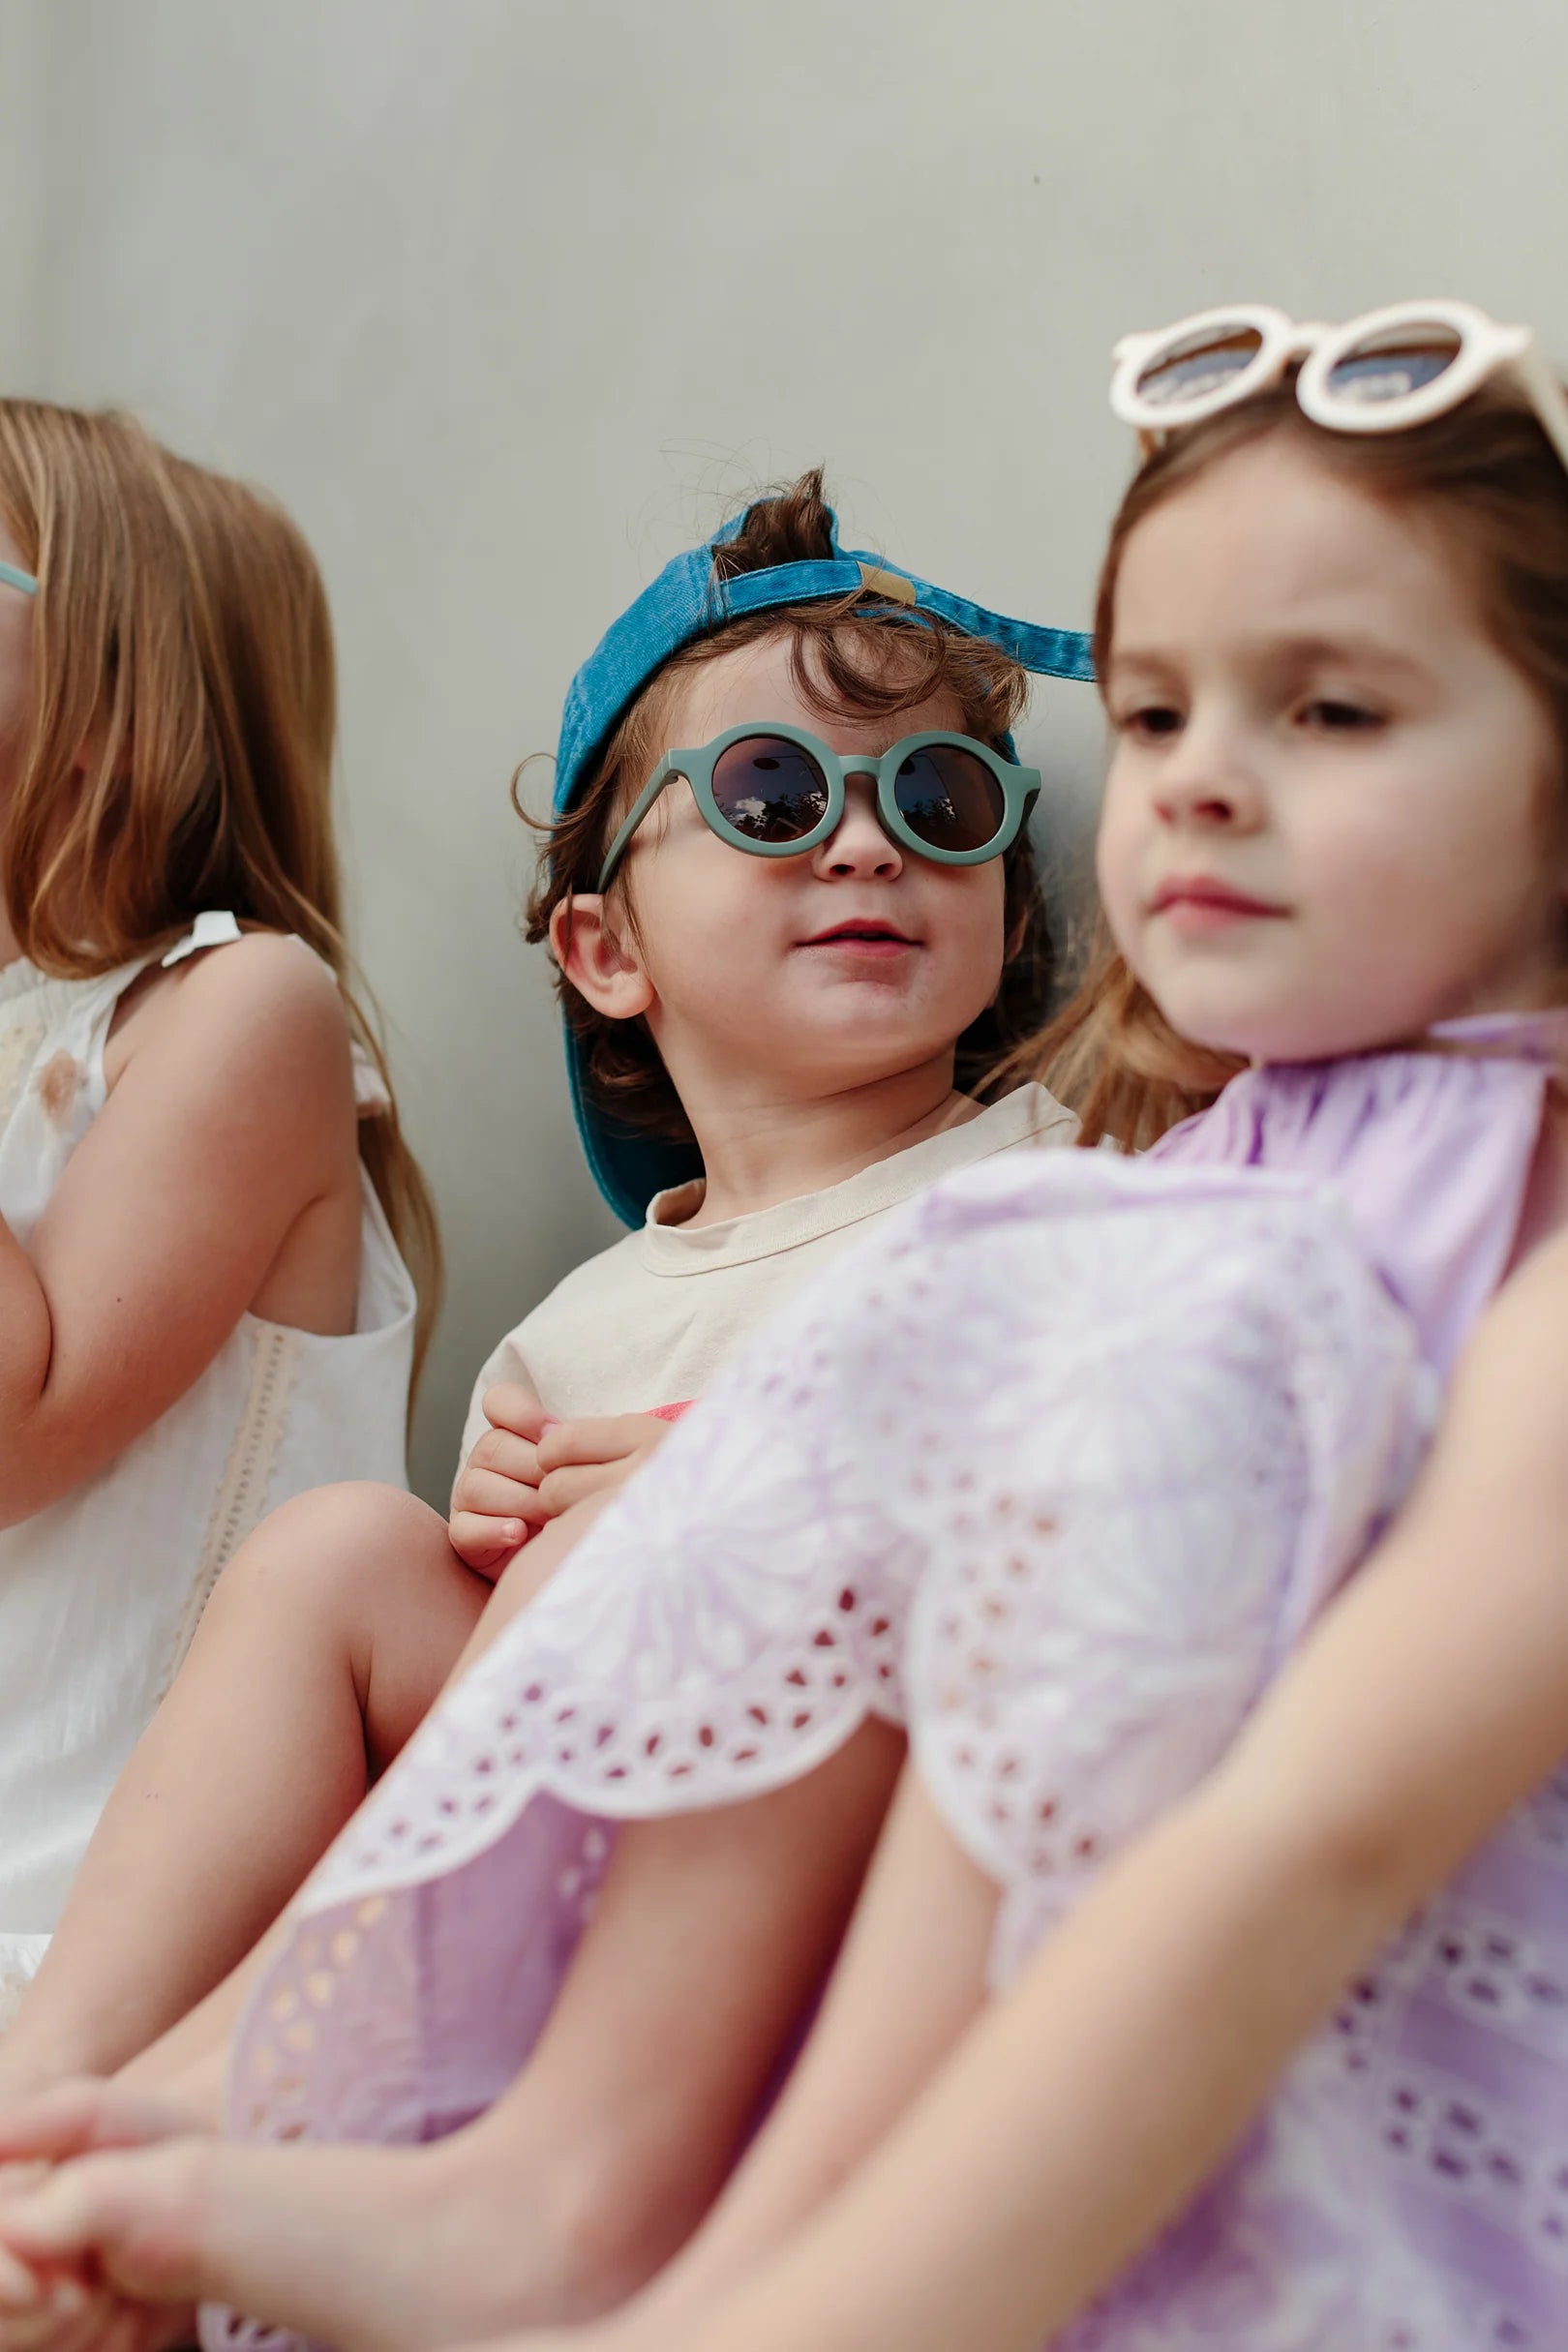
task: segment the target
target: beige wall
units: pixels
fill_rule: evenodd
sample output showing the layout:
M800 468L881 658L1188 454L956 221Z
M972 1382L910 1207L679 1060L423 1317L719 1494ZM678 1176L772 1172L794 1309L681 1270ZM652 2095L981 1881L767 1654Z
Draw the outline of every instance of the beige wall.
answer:
M452 1255L451 1298L419 1423L415 1473L429 1493L442 1486L470 1373L498 1333L609 1227L577 1160L542 969L513 934L527 849L504 799L512 763L554 740L560 693L575 663L654 568L754 483L827 458L856 533L955 587L1042 620L1083 620L1101 529L1129 453L1102 407L1106 353L1116 332L1235 294L1331 316L1402 294L1456 290L1540 323L1567 358L1568 9L1552 0L0 0L0 365L8 381L68 399L130 401L185 448L274 485L309 528L332 586L344 657L344 811L362 954L386 1010L411 1131L437 1185ZM1067 796L1055 836L1080 839L1098 753L1089 700L1062 687L1043 698L1026 740Z

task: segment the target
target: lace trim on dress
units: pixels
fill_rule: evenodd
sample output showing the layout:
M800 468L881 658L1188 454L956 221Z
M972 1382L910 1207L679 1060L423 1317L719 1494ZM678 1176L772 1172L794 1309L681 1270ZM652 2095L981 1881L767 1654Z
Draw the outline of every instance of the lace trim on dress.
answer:
M174 1634L158 1687L159 1704L166 1695L186 1653L221 1572L261 1517L285 1429L300 1334L285 1326L256 1321L247 1392L223 1474L209 1514L196 1574Z

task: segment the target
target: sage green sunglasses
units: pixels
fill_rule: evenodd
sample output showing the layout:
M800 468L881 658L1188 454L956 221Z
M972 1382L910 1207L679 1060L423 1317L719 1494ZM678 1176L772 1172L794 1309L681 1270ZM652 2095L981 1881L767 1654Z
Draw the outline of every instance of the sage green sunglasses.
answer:
M0 559L0 582L29 595L36 594L39 584L36 578L23 570Z
M610 846L597 884L601 893L607 888L638 829L668 783L683 776L709 828L722 840L747 854L778 859L805 854L831 836L843 819L850 774L875 780L878 820L889 838L918 856L941 864L971 867L1002 855L1014 842L1042 785L1040 771L1005 759L983 743L960 734L930 730L902 739L882 755L837 753L818 738L789 725L742 723L699 748L665 752Z

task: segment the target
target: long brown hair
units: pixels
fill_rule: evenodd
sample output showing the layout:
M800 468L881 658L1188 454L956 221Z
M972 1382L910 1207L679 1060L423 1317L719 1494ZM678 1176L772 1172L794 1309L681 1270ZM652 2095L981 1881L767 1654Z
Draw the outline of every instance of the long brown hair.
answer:
M1130 536L1148 514L1231 453L1278 433L1291 436L1366 496L1427 515L1470 575L1484 627L1536 695L1555 733L1564 772L1568 775L1568 475L1527 404L1509 388L1487 387L1457 409L1409 431L1363 435L1325 431L1304 416L1290 380L1170 437L1136 472L1114 520L1099 582L1095 622L1096 669L1103 679L1113 645L1117 580ZM1101 918L1085 980L1062 1013L1005 1066L1009 1077L1039 1076L1080 1113L1086 1144L1110 1135L1129 1150L1144 1146L1176 1122L1208 1104L1242 1063L1180 1038L1121 956Z
M608 842L668 741L667 721L683 683L694 669L745 645L780 638L789 644L793 682L803 701L828 718L889 717L943 694L958 703L961 730L998 749L1026 704L1027 673L996 645L962 633L928 614L859 590L844 598L742 616L684 647L666 663L618 722L594 775L572 808L548 827L537 886L528 908L526 936L534 944L547 938L554 909L576 894L594 891ZM954 1083L962 1091L988 1095L1000 1059L1037 1029L1049 995L1053 959L1044 903L1026 829L1004 858L1006 948L998 997L958 1040ZM612 1020L594 1010L558 972L557 982L566 1017L582 1047L588 1082L600 1105L644 1133L684 1143L694 1140L688 1121L644 1020ZM829 558L834 551L822 469L752 503L738 535L716 551L715 570L724 578L790 562ZM528 821L520 797L523 769L513 782L514 802ZM626 897L626 919L635 926L635 908ZM611 891L624 891L623 867Z
M7 911L21 950L45 972L90 978L168 945L206 908L230 909L241 921L302 937L336 973L351 1030L386 1079L384 1053L350 978L330 802L336 722L335 654L324 587L305 539L279 506L254 490L168 453L130 417L0 400L0 515L37 578L31 711L17 784L5 814L0 858ZM416 1372L439 1301L440 1255L432 1197L399 1127L396 1108L359 1124L360 1152L419 1292Z

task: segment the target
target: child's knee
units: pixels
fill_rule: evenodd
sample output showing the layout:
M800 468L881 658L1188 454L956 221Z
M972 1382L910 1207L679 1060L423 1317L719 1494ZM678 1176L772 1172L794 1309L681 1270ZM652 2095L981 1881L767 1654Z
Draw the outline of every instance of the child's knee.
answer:
M223 1574L217 1597L232 1604L262 1591L276 1599L281 1592L313 1612L333 1611L371 1579L384 1597L402 1572L445 1577L467 1575L449 1549L444 1521L418 1498L399 1489L369 1482L344 1482L296 1495L268 1516L239 1550Z

